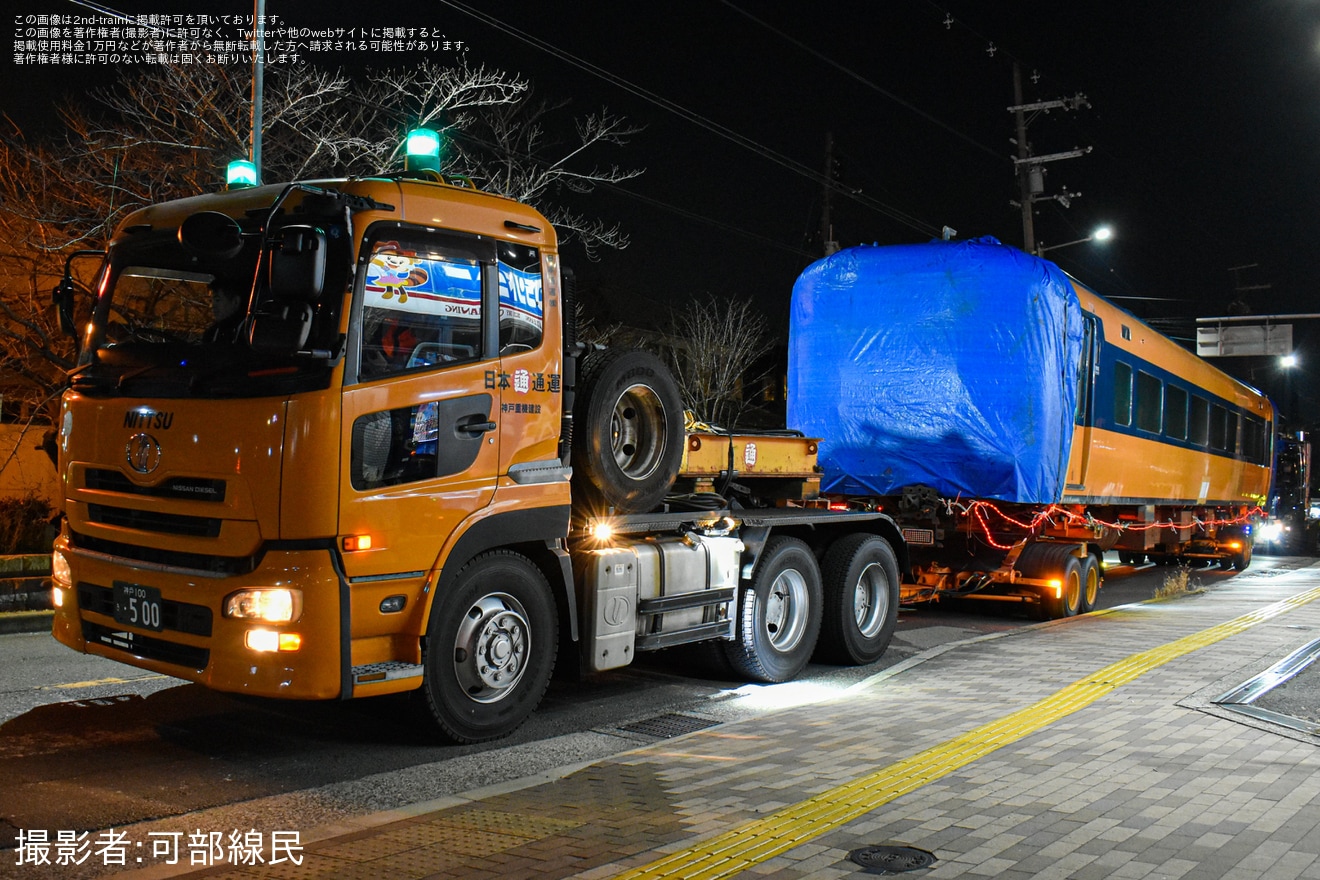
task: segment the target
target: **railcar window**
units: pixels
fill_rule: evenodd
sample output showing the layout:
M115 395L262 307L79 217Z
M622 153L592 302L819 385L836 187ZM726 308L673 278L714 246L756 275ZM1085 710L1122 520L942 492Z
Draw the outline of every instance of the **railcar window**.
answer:
M1132 419L1132 370L1130 365L1120 362L1115 362L1114 416L1116 424L1126 426L1131 425Z
M1261 420L1247 415L1243 420L1242 443L1243 456L1250 462L1256 464L1265 464L1265 423Z
M1225 449L1232 454L1237 454L1239 451L1239 415L1235 412L1228 413L1225 441Z
M1206 446L1209 442L1209 404L1207 400L1201 397L1193 395L1191 400L1189 441L1197 445Z
M1209 444L1213 449L1224 451L1228 449L1228 412L1224 406L1217 404L1210 404L1210 440Z
M1163 384L1156 376L1138 370L1136 386L1136 426L1141 430L1157 433L1161 430L1163 401Z
M1172 439L1187 440L1188 420L1188 395L1185 389L1170 384L1165 387L1164 434Z

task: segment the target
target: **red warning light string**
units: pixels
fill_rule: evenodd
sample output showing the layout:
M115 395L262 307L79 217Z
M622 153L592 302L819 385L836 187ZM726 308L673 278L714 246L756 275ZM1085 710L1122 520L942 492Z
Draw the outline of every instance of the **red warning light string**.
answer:
M1118 521L1112 522L1099 519L1089 514L1078 513L1056 504L1052 504L1037 512L1029 522L1024 522L1008 514L989 501L977 501L966 504L956 501L946 502L946 509L962 516L975 519L984 533L988 542L997 549L1010 549L995 541L991 533L990 524L985 515L987 509L1003 522L1034 535L1044 523L1054 523L1056 517L1060 517L1068 524L1093 528L1097 526L1122 531L1144 531L1160 528L1185 529L1195 527L1205 531L1212 527L1246 524L1254 516L1264 515L1264 511L1258 506L1231 518L1214 517L1203 519L1194 517L1190 523L1179 523L1171 519L1156 523L1137 524Z

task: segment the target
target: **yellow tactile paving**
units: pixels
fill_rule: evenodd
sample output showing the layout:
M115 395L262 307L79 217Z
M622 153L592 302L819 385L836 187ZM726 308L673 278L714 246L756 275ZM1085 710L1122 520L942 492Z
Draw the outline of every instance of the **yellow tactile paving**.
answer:
M1315 588L1226 622L1118 661L1031 705L894 764L715 837L697 843L645 865L620 873L615 880L658 880L681 877L685 880L712 880L729 877L835 829L879 807L1048 726L1106 696L1114 690L1171 661L1239 633L1320 598L1320 588Z

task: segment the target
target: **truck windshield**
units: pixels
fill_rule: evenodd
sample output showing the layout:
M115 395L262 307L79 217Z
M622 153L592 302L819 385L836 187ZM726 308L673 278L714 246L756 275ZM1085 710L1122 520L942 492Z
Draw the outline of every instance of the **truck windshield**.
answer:
M343 215L315 218L333 240L324 294L315 305L308 347L323 352L319 358L304 354L256 352L246 344L250 306L262 296L262 285L256 284L262 237L248 219L241 220L246 234L238 254L208 257L195 254L180 244L177 228L130 229L111 244L105 276L93 309L73 387L84 393L115 396L222 397L284 394L326 386L338 341L339 314L348 277L347 232Z

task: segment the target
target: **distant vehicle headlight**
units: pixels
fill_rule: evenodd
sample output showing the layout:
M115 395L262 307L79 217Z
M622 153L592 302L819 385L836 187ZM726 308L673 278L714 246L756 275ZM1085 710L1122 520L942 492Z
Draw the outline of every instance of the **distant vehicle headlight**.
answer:
M1283 523L1275 521L1264 524L1258 528L1258 539L1263 542L1270 543L1277 541L1282 537L1283 531Z

